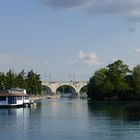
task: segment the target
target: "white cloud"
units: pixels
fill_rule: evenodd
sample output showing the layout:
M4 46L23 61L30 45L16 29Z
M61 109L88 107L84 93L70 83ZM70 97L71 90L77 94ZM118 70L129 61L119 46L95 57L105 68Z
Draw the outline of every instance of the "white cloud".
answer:
M136 22L140 22L140 0L41 0L39 1L43 1L44 4L51 7L55 9L75 9L80 7L84 9L87 13L94 15L105 15L114 14L123 16L129 20L127 21Z
M131 21L139 23L140 21L140 10L135 10L137 11L131 11L131 12L127 14L127 17L128 21ZM139 6L139 8L140 8L140 7Z
M129 54L133 54L140 53L140 48L135 48L137 49L129 50L128 51Z
M138 48L134 50L136 51L134 52L139 52L140 54L140 48Z
M132 50L128 50L129 55L130 54L133 54L133 51Z
M46 60L45 65L48 65L50 63L47 61Z
M97 65L98 64L99 65L100 64L98 60L97 55L95 52L86 52L80 51L77 59L70 64L82 64L93 65Z

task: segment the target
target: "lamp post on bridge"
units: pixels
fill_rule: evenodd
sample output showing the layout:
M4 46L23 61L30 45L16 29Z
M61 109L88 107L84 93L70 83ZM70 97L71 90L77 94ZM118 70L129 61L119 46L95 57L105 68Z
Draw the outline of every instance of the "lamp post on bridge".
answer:
M76 81L75 71L73 74L69 74L69 81L75 83Z

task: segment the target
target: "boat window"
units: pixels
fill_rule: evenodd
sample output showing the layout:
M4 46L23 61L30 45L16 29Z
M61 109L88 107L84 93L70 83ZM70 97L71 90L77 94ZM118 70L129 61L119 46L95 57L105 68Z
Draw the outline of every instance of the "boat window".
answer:
M26 100L29 100L29 97L28 96L23 98Z
M0 97L0 101L6 101L6 97Z
M16 98L17 97L8 97L8 104L16 104L17 103Z
M22 97L17 97L17 100L22 100Z

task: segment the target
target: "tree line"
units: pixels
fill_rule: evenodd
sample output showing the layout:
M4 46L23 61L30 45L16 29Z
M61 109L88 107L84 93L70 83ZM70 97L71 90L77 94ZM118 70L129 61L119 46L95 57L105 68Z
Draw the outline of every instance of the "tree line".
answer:
M40 94L42 90L42 88L40 74L35 73L33 70L31 70L27 73L26 74L24 70L20 71L22 72L16 73L12 70L10 69L7 73L1 72L0 73L0 88L3 89L19 88L27 89L26 90L28 94L33 94L35 94L33 95Z
M87 91L88 97L94 100L132 100L130 101L136 100L140 100L140 65L136 65L133 69L134 70L130 70L128 66L121 60L118 60L110 64L104 68L100 68L99 70L95 71L94 75L91 77L88 83Z

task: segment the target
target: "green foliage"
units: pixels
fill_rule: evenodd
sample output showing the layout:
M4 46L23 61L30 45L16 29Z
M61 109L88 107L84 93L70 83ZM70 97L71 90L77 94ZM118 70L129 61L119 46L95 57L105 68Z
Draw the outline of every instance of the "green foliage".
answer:
M5 88L8 89L15 88L19 87L17 88L22 88L26 89L28 94L40 94L42 89L41 83L41 79L39 74L34 73L33 70L30 71L26 74L23 69L19 74L14 73L12 70L9 70L6 74L2 73L0 73L0 85L1 89Z
M132 91L132 87L129 85L132 85L132 83L129 83L130 77L128 77L128 75L130 72L130 71L127 65L124 64L122 60L118 60L113 63L109 65L105 68L102 68L95 72L95 73L90 79L88 85L88 97L89 97L96 100L99 99L112 99L117 98L121 99L121 97L127 95L126 91L129 92L130 88Z
M134 92L136 97L140 99L140 65L138 65L134 67L132 72L133 82Z
M82 87L80 91L80 93L86 93L87 91L87 85L83 87Z
M104 83L106 79L106 77L107 69L103 68L101 69L100 69L93 74L95 75L91 77L89 81L87 91L88 97L94 99L98 100L102 100L104 97L104 91L103 89Z
M113 84L114 88L114 92L117 93L122 92L120 91L124 90L128 89L128 85L126 81L126 77L129 72L130 74L130 71L127 65L123 64L123 61L122 60L118 60L113 63L107 66L109 68L108 73L108 77L111 83Z
M27 86L27 92L30 93L34 94L41 93L41 84L40 75L37 74L32 71L34 70L32 70L28 72L26 80Z
M0 72L0 87L3 88L4 88L6 78L5 77L4 73Z
M5 86L4 84L5 88L13 88L11 87L15 88L15 79L16 77L13 71L11 69L6 73L5 78Z
M23 88L27 87L27 85L26 80L25 82L26 76L24 70L23 70L16 76L15 83L16 87Z

